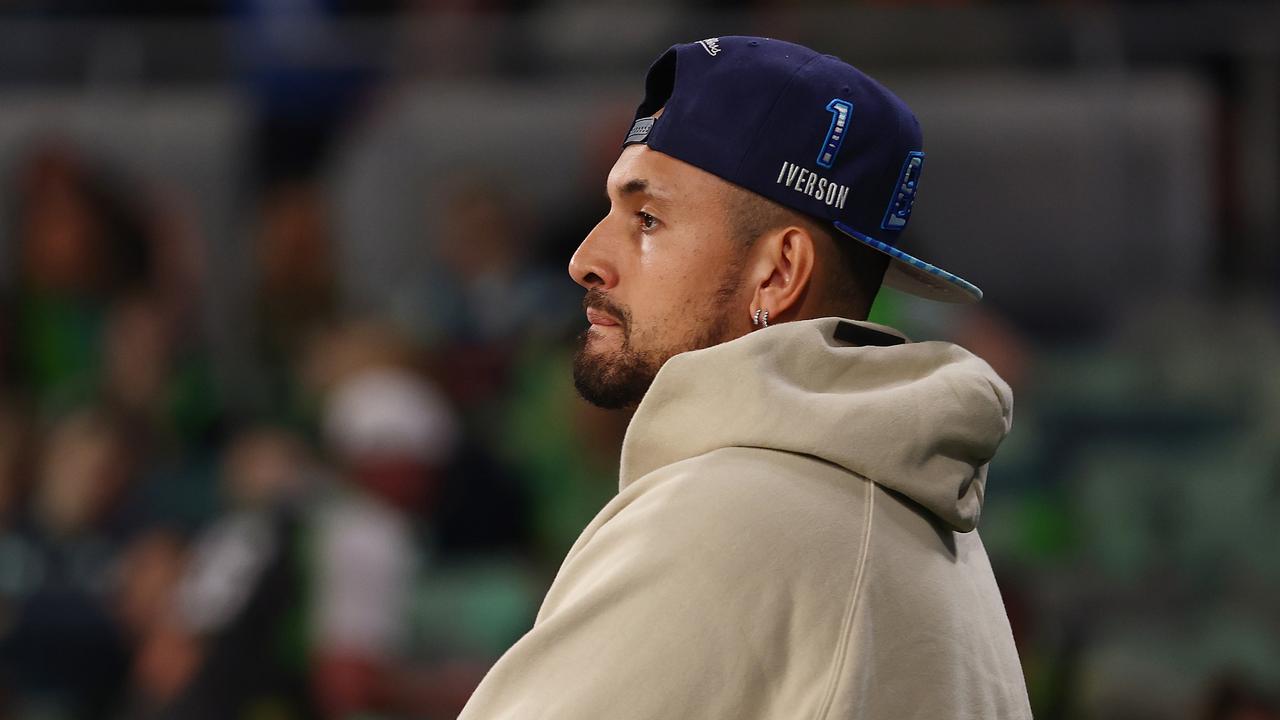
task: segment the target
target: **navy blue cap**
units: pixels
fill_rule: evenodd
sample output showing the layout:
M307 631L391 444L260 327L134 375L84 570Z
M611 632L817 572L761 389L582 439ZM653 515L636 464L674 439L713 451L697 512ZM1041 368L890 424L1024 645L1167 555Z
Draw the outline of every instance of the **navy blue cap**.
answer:
M792 43L756 37L721 37L672 46L652 64L646 80L646 93L623 145L641 143L802 213L832 224L840 233L884 253L892 259L884 281L890 287L931 299L952 302L975 302L983 297L979 288L957 276L906 253L898 247L899 236L909 221L925 161L920 125L907 105L882 85L842 60Z

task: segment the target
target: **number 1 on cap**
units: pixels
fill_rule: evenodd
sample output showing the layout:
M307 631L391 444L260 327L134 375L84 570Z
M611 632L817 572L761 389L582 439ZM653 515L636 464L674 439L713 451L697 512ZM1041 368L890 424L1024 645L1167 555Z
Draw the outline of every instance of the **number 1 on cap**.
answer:
M832 113L832 120L816 162L820 166L827 168L832 168L847 129L853 106L849 101L837 98L832 100L827 104L826 109Z

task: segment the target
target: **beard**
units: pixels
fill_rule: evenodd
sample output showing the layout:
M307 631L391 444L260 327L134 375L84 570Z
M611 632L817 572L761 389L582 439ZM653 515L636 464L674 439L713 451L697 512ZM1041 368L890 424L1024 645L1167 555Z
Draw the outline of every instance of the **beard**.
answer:
M633 408L642 400L662 366L673 356L683 352L711 347L730 339L732 323L728 303L736 293L739 279L735 271L715 293L712 301L706 305L709 315L698 318L693 325L696 329L679 341L653 348L641 349L634 345L632 318L629 310L615 304L601 291L591 288L583 298L583 308L595 308L608 313L618 321L623 335L621 348L613 351L591 353L588 347L590 342L589 329L579 335L573 365L573 379L577 391L587 402L605 409Z

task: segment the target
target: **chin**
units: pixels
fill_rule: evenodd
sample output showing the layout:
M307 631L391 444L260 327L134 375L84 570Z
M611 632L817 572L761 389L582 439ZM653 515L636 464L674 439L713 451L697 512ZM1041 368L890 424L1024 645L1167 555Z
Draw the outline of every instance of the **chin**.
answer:
M605 409L619 409L636 406L643 397L661 365L642 354L628 349L624 342L622 348L613 350L599 348L599 333L589 329L580 336L580 343L573 362L573 380L578 393L589 403Z

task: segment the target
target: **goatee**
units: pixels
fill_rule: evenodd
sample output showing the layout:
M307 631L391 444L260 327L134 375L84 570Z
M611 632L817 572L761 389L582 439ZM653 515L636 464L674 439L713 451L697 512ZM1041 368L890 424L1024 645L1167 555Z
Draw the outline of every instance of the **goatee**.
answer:
M616 351L591 353L588 349L591 330L586 330L579 336L573 364L573 379L577 391L586 401L605 409L618 409L636 406L642 400L662 366L673 356L683 352L710 347L730 339L730 318L723 310L734 293L736 282L728 282L715 293L713 302L708 306L713 315L694 324L702 329L681 342L647 351L637 350L633 345L632 315L625 309L615 304L601 290L589 289L583 301L583 306L606 312L618 321L622 336L622 346Z

